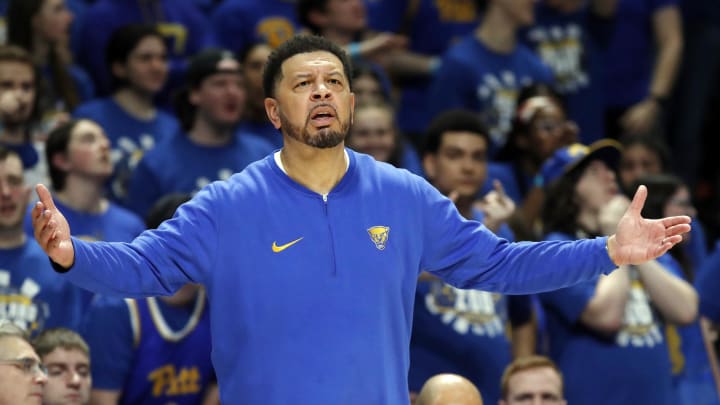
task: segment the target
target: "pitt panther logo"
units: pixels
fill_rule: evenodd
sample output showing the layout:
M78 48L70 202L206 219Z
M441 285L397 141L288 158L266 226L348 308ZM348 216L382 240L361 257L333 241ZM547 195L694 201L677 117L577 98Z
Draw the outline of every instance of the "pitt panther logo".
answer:
M389 232L390 228L386 226L373 226L367 230L368 234L369 234L372 241L375 245L378 250L384 250L386 246L388 239Z

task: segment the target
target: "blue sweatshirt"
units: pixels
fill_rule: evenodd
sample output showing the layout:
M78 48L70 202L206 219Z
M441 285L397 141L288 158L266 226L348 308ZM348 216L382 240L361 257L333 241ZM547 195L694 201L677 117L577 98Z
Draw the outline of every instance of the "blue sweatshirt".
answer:
M146 231L131 243L85 242L74 238L75 263L65 277L81 286L100 293L136 297L171 294L188 281L205 284L210 302L213 358L223 403L284 404L300 401L309 404L397 404L409 402L407 387L408 353L416 281L421 270L428 271L454 286L511 294L540 292L592 279L615 268L605 249L606 237L592 240L508 243L477 222L463 219L450 200L421 178L348 149L349 165L346 174L327 196L318 195L290 179L269 155L227 180L211 183L156 230Z

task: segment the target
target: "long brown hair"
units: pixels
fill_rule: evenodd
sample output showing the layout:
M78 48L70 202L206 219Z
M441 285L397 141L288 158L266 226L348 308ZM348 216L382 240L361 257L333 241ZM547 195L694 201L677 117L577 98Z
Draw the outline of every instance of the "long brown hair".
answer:
M63 102L66 110L71 111L78 105L80 100L76 86L69 71L71 60L69 51L62 48L61 44L53 43L49 47L49 52L47 56L47 62L50 70L51 86L40 78L41 85L46 91L40 92L47 96L54 94ZM34 34L32 20L39 12L46 0L10 0L7 9L6 17L7 25L7 42L25 49L32 55L34 50ZM52 100L47 100L41 104L42 111L56 107L53 105L48 105Z

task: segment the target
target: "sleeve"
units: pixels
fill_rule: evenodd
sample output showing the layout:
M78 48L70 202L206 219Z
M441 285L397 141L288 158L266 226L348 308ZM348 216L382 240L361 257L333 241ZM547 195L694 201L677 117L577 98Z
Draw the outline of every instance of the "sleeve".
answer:
M159 228L145 231L130 243L96 242L87 242L73 238L75 253L75 261L72 267L62 274L77 286L105 295L123 297L140 297L164 295L171 295L187 282L205 284L207 272L213 267L218 256L219 232L217 219L231 214L219 206L229 195L219 193L217 183L213 183L201 191L190 201L180 206L173 218L161 224Z
M112 390L122 390L126 379L130 372L134 356L134 333L131 324L131 314L127 301L118 298L97 297L90 307L82 325L81 333L90 348L92 363L91 371L93 382L93 388Z
M428 202L423 217L421 269L434 274L455 287L465 289L471 288L508 294L524 294L548 291L569 286L584 281L592 280L601 274L616 269L606 250L607 237L569 241L552 241L511 243L496 236L481 224L475 221L468 221L461 217L450 200L428 184L424 183L422 199Z

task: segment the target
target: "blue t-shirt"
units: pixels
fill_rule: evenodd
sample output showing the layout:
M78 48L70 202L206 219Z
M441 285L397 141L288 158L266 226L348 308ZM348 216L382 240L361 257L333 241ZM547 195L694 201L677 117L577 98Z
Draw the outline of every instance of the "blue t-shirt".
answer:
M474 37L470 35L454 46L443 56L442 63L426 96L429 112L425 118L425 124L439 113L452 108L463 108L475 111L480 115L488 127L492 143L491 154L505 144L515 113L518 93L521 88L536 82L551 83L553 78L552 70L546 66L529 49L519 45L509 54L500 54L492 51Z
M368 24L374 31L387 31L399 33L407 36L409 40L408 49L415 53L428 56L441 56L452 45L472 32L477 26L479 19L474 0L464 0L448 2L433 0L378 0L366 2L368 14ZM427 119L426 94L433 77L417 77L403 80L397 115L398 127L407 133L418 134L424 132Z
M146 229L143 220L129 210L109 201L107 211L97 214L80 212L69 207L56 199L55 204L65 217L71 227L73 235L88 241L108 241L129 242ZM25 218L24 227L28 235L33 235L31 215L32 207L29 208Z
M604 70L605 60L601 54L603 47L607 45L612 37L612 19L603 19L592 14L589 7L582 8L578 11L570 13L563 13L541 1L535 5L535 23L522 34L523 41L541 58L543 62L552 68L555 78L555 87L559 93L565 97L568 118L576 122L580 130L580 140L585 144L589 144L605 136L604 121Z
M180 129L179 123L175 117L161 110L157 110L155 117L149 120L141 120L129 114L111 97L91 101L77 107L73 114L74 118L85 118L93 120L101 126L110 140L112 150L111 157L114 163L114 174L110 184L110 195L114 201L123 202L127 195L128 183L134 168L145 153L166 138L175 135Z
M193 303L180 307L167 305L163 300L152 298L137 300L98 296L93 302L83 323L82 332L93 354L92 361L93 388L122 392L118 404L126 405L139 404L165 404L192 405L201 403L207 387L214 379L210 356L210 327L209 314L204 293L199 295Z
M439 373L453 373L466 377L478 387L485 402L496 403L500 398L499 382L505 368L511 359L511 344L506 334L511 316L514 324L527 323L531 318L530 300L528 296L508 296L484 291L457 289L437 279L419 282L415 294L414 317L410 350L409 390L418 392L429 378ZM513 234L505 224L497 234L509 240L513 240ZM483 214L476 210L474 220L483 222ZM514 300L513 312L509 311L509 303ZM525 306L524 311L517 311L519 306ZM518 320L519 312L524 316Z
M105 48L114 30L129 23L144 23L153 24L165 39L170 65L170 76L166 85L166 92L182 84L188 58L204 48L215 43L207 18L191 0L157 0L149 2L142 2L122 0L98 0L85 11L77 37L73 41L73 53L77 61L92 76L98 95L105 96L111 93L111 74L105 62Z
M550 344L550 355L563 372L566 398L569 404L597 405L618 404L651 405L674 405L668 348L664 335L664 323L652 305L635 269L630 269L631 285L622 328L614 335L604 335L583 325L580 316L595 293L597 280L586 282L540 295L546 318ZM570 239L569 235L555 233L548 235L547 240L562 240Z
M249 164L266 156L273 151L273 147L262 139L252 134L237 132L230 144L222 146L202 146L191 141L186 133L177 133L148 152L138 164L131 178L127 201L128 207L143 218L156 201L166 194L175 193L194 193L213 181L227 179L233 174L242 170Z
M75 330L79 328L82 317L94 294L73 285L54 272L46 254L32 237L28 237L23 245L9 249L0 249L0 319L9 320L34 335L46 328L63 327Z
M75 262L65 278L102 294L130 297L169 295L188 282L201 283L207 288L212 320L213 360L223 403L283 404L301 401L310 404L397 404L409 402L407 386L408 353L417 276L425 269L457 288L474 288L506 294L525 294L559 288L596 277L614 268L605 248L607 238L539 243L508 243L476 222L462 219L451 201L418 176L347 149L350 164L341 181L326 195L317 194L289 178L278 166L272 154L225 181L217 181L200 191L157 229L146 231L129 244L100 242L90 243L74 238Z
M607 103L608 107L627 107L642 100L648 96L655 58L655 42L652 22L653 14L664 7L677 6L678 0L619 0L615 17L615 29L605 58L608 62L606 87Z
M248 46L256 42L266 43L275 48L299 32L300 28L296 13L296 6L294 1L280 0L265 0L261 2L254 0L227 0L214 10L211 17L212 27L219 43L225 48L241 54Z
M679 326L669 324L666 329L666 333L672 366L673 384L675 391L677 405L716 405L720 404L712 372L709 354L706 349L705 343L699 319L689 325ZM658 258L658 262L676 274L683 274L680 264L668 253Z

